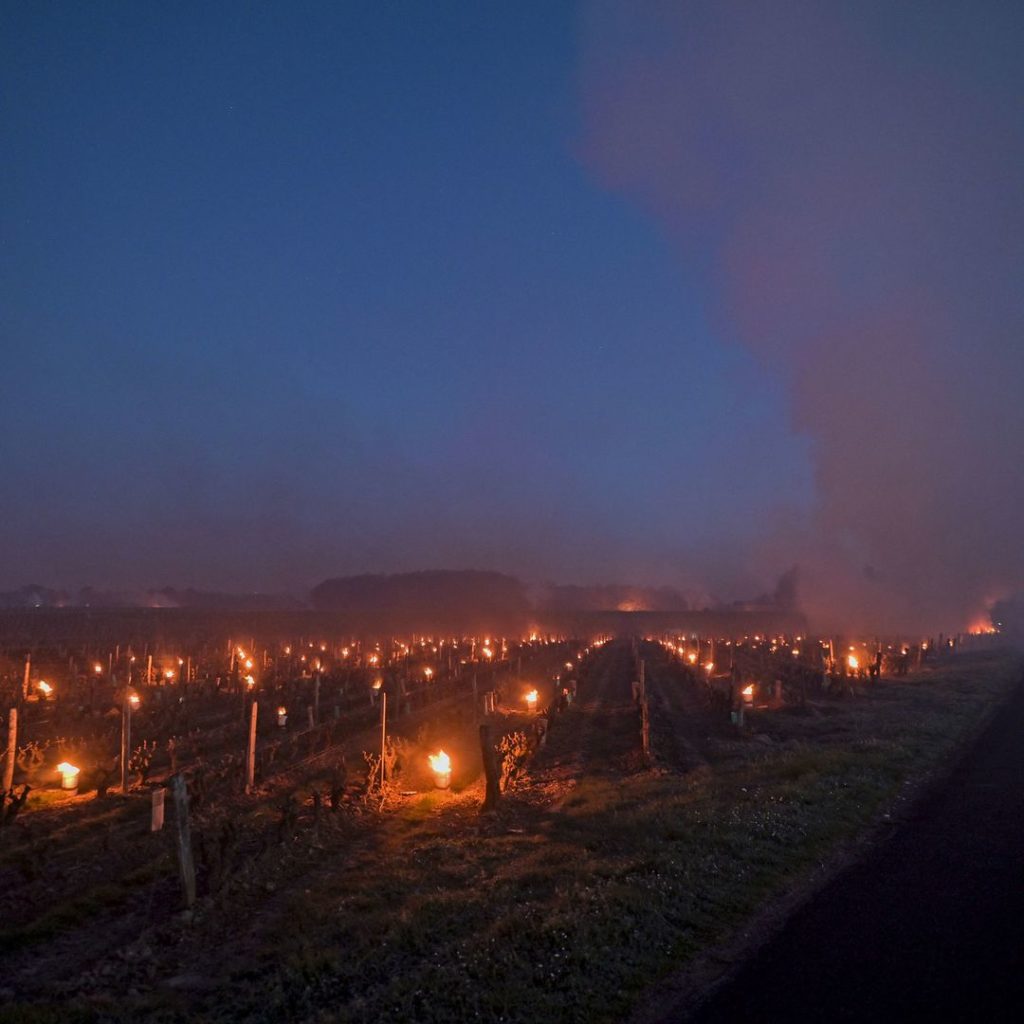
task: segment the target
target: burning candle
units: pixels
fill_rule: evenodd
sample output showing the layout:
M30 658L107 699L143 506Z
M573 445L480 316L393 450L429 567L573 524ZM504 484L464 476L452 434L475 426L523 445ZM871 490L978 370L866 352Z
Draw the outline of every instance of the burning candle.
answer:
M754 695L754 685L750 684L741 690L744 704L752 707Z
M140 703L140 698L138 694L134 693L131 693L128 698L129 703L132 709L135 710L139 707Z
M77 789L80 769L77 767L67 762L63 762L57 765L57 769L61 776L61 788L67 790L73 790Z
M277 708L277 722L278 726L284 728L287 724L287 709L284 705Z
M432 754L428 756L428 761L434 774L435 787L441 789L446 789L450 786L451 768L450 757L441 749L436 755Z
M533 689L525 695L525 699L528 710L532 712L536 710L538 699L538 690Z

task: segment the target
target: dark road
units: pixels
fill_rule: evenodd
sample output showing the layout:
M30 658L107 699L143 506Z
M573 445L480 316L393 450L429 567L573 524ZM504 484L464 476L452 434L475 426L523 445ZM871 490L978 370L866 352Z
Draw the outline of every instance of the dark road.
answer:
M888 840L861 863L842 873L817 895L708 1002L688 1019L696 1022L945 1021L1021 1020L1024 1013L1024 685L1019 688L946 783L921 802Z

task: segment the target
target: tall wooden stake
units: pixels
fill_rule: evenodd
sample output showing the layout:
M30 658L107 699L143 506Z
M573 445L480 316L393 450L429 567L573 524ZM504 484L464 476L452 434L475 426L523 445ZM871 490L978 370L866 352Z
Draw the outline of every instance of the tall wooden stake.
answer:
M9 711L6 754L2 792L8 792L12 791L17 745L17 708L12 707Z
M382 792L385 784L385 761L386 737L387 691L382 690L381 697L381 776L380 781Z
M186 908L191 908L195 901L196 891L195 871L191 845L187 788L184 779L179 773L171 778L172 795L175 808L176 840L180 873Z
M123 793L128 792L128 763L130 758L131 738L131 718L132 710L127 687L123 698L120 764L120 786Z
M27 700L30 690L31 656L27 655L26 657L23 680L23 698Z
M164 822L165 789L161 786L157 786L152 790L151 803L151 832L156 832L162 830Z
M246 778L245 791L248 795L253 791L254 785L256 740L258 712L258 702L253 700L250 712L250 721L246 762Z

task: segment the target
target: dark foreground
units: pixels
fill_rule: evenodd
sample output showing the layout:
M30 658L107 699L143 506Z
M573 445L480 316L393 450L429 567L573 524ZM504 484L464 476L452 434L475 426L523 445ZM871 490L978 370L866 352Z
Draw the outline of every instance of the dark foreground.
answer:
M1024 685L1020 687L947 783L920 804L892 837L864 862L842 874L806 906L691 1019L698 1022L753 1021L891 1020L984 1021L1018 1020L1024 1009Z

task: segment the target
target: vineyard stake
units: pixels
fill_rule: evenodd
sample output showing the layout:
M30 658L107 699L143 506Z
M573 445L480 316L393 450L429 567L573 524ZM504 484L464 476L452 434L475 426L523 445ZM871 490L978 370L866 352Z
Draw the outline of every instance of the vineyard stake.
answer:
M164 787L158 787L153 789L151 797L151 832L156 832L162 830L164 823L164 813L165 791Z
M131 733L131 718L132 710L127 687L123 696L122 714L121 748L120 765L120 786L123 793L128 793L128 763L130 755Z
M381 698L381 789L383 794L385 779L385 758L386 736L386 720L387 698L387 692L382 689Z
M13 707L9 710L9 718L6 756L2 792L8 792L12 791L17 744L17 708Z
M253 700L250 712L250 720L246 764L246 778L245 793L250 794L254 787L255 757L258 709L258 702Z
M195 903L196 890L195 872L192 852L189 819L188 796L185 780L179 773L171 778L172 794L175 807L176 841L181 879L187 910Z

